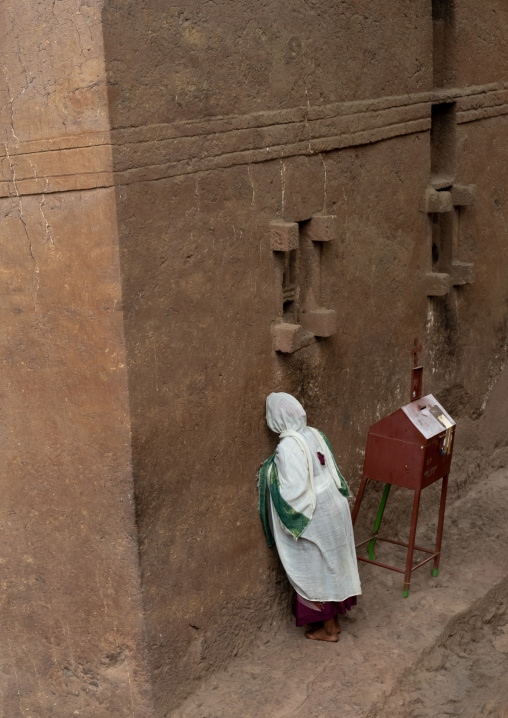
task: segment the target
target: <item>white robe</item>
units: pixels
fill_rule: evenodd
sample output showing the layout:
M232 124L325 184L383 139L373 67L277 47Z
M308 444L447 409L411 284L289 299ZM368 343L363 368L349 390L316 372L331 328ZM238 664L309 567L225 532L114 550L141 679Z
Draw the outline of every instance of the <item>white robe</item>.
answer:
M298 432L308 445L312 457L316 505L309 524L297 541L280 522L270 497L270 513L273 533L280 558L291 584L300 596L309 601L341 601L361 593L352 525L348 501L340 492L327 466L321 466L317 454L321 448L314 434L306 427ZM296 510L303 508L298 506L300 497L304 498L309 479L307 460L302 448L295 438L288 436L280 441L276 451L275 460L279 476L281 496Z

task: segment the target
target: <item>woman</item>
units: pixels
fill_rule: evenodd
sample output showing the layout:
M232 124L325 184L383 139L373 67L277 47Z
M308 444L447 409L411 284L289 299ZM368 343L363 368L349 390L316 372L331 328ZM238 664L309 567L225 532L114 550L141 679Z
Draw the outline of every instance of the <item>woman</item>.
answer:
M268 545L275 543L287 576L297 595L295 615L297 626L323 622L322 626L305 632L306 638L335 642L339 640L338 614L345 614L356 602L356 596L361 594L352 526L348 502L349 490L338 468L329 443L324 434L307 426L305 410L295 398L285 393L272 393L266 399L266 417L269 428L278 434L281 440L272 456L262 464L259 473L259 510Z

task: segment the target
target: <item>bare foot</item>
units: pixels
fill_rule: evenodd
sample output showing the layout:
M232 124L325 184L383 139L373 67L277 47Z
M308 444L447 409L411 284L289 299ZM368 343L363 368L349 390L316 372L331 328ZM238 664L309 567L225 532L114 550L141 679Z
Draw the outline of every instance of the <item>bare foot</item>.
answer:
M337 632L333 633L328 633L324 628L320 628L313 631L306 631L305 634L306 638L314 640L319 640L329 642L338 642L339 637Z
M308 632L312 632L322 627L324 623L320 622L314 622L312 623L306 624L304 627L304 633Z

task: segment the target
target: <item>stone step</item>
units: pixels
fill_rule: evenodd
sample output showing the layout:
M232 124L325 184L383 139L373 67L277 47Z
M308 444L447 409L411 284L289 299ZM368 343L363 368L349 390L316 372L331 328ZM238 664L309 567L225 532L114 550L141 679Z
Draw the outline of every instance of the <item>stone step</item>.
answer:
M475 602L464 612L450 621L441 635L430 649L423 651L419 659L403 673L391 693L372 707L365 718L434 718L438 715L448 716L508 718L508 577L492 589L481 599Z

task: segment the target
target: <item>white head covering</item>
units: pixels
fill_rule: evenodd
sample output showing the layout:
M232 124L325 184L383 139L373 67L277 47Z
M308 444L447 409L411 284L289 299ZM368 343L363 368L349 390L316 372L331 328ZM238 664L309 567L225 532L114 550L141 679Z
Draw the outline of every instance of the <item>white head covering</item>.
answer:
M270 429L279 435L288 431L300 431L307 426L307 418L306 413L299 401L289 394L282 392L278 393L271 393L266 400L266 417L267 423Z
M300 493L297 502L293 501L289 503L294 509L310 518L314 511L316 504L316 498L314 480L313 459L307 442L301 432L306 429L307 423L306 413L299 401L287 393L271 393L266 399L266 413L267 423L270 429L278 434L281 439L291 437L296 440L304 454L307 467L307 479L305 487ZM296 454L292 460L297 462L301 461L301 454Z

